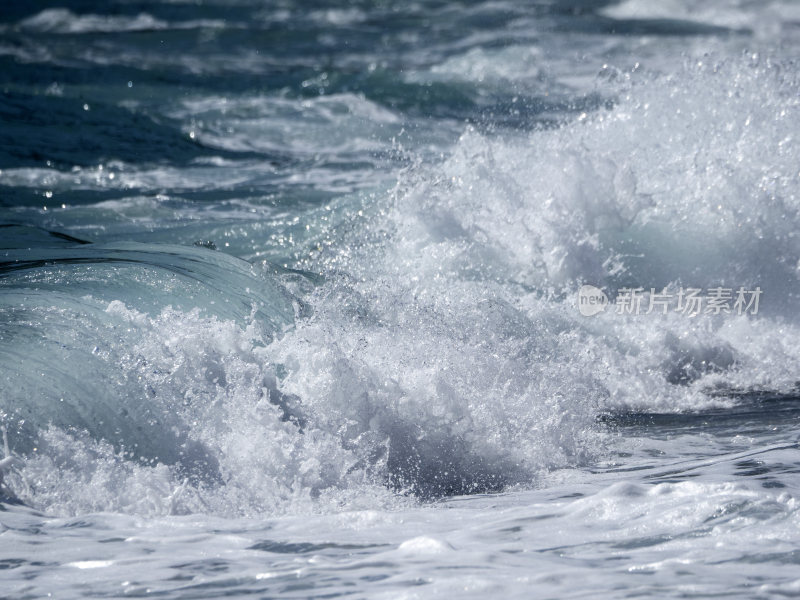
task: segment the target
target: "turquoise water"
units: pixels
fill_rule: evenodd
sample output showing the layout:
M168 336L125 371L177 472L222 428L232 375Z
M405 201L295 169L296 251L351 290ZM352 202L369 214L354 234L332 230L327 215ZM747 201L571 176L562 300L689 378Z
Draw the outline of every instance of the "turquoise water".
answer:
M381 3L133 0L100 4L76 0L21 4L0 8L0 421L8 444L0 456L0 581L3 597L481 597L783 597L797 594L800 468L797 449L800 263L800 129L800 10L792 1L452 2ZM581 310L582 285L608 301L594 315ZM698 311L680 308L690 289L701 299ZM728 298L714 311L711 296Z

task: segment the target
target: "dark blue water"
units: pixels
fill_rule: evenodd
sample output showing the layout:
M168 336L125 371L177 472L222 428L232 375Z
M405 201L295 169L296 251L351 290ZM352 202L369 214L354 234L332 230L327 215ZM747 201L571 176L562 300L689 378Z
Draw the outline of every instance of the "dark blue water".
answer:
M798 402L800 259L800 73L800 9L793 1L602 1L351 3L237 0L88 2L62 0L0 6L0 424L6 437L0 461L0 584L3 597L338 597L783 597L798 594ZM603 301L587 312L586 293Z

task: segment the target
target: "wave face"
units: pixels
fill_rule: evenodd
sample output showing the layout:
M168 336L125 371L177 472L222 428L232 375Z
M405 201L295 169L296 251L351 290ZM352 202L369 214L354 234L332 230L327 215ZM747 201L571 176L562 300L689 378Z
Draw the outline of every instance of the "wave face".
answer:
M0 557L19 595L43 595L76 570L103 573L94 584L67 585L68 595L133 593L294 595L307 592L397 597L413 584L423 597L502 589L525 598L531 583L553 596L663 594L676 590L747 597L796 593L797 468L800 266L800 134L799 11L790 1L544 2L418 2L403 8L363 1L344 8L325 2L122 2L103 7L77 0L8 8L0 17L0 423L8 443L0 458L0 537L20 542ZM53 552L52 572L35 561L39 535ZM153 554L153 575L130 570L137 557Z
M4 380L13 392L3 396L2 414L14 424L15 450L28 457L23 478L36 478L35 489L22 487L21 499L63 510L162 510L148 500L138 509L135 497L147 497L150 488L191 483L180 510L212 510L227 513L296 510L303 496L310 502L325 494L366 494L384 503L385 488L424 499L495 490L532 480L538 470L583 462L590 454L597 382L576 373L566 394L560 372L549 364L560 347L532 341L546 333L515 307L466 283L455 288L465 297L438 308L407 299L404 291L352 301L365 293L333 273L323 283L300 271L255 269L250 264L211 249L134 243L76 245L58 238L58 247L6 250L3 263ZM465 325L488 317L497 321L496 339L485 339L483 329ZM313 288L307 302L290 293L286 287Z

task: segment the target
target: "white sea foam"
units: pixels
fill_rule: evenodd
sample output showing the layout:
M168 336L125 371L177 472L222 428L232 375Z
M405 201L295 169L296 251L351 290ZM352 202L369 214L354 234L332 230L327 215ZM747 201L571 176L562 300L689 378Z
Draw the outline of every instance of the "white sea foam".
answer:
M160 30L171 28L181 29L200 28L219 28L227 26L225 22L220 20L199 20L172 24L156 18L146 13L141 13L135 16L113 16L94 14L86 14L78 15L67 9L61 8L50 8L25 19L18 24L19 29L47 33L76 34L95 32L103 33Z
M386 141L399 134L403 126L395 113L355 94L335 94L301 101L294 98L269 97L257 96L249 98L204 97L199 100L187 100L174 113L177 118L190 119L189 127L198 140L215 147L236 151L261 151L310 155L335 154L338 161L350 153L376 152L385 148Z
M796 3L784 0L776 0L755 4L747 1L695 3L688 0L669 0L655 3L644 0L627 0L601 9L602 14L618 19L679 19L692 22L744 30L751 30L761 39L768 40L791 30L800 18L800 12Z

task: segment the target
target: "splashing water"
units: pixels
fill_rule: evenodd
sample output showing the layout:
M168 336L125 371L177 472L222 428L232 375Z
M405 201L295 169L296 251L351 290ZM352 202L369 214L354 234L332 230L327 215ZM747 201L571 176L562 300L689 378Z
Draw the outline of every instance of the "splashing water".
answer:
M795 593L797 408L800 182L796 9L785 2L646 5L635 1L588 6L553 1L527 8L505 3L418 3L401 11L371 3L346 8L244 2L236 4L129 3L108 10L72 2L40 10L16 7L0 19L0 211L0 417L5 439L0 466L0 562L13 596L105 594L338 596L529 595L531 586L546 596L608 595L768 597ZM652 310L653 299L694 289L760 290L758 311ZM577 293L586 284L609 301L590 317L580 313ZM641 289L641 310L629 315L621 309L626 289Z

